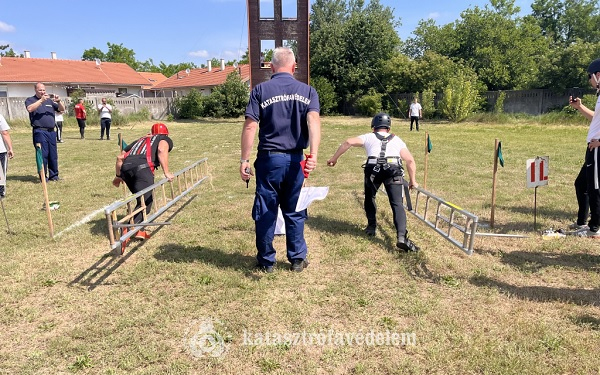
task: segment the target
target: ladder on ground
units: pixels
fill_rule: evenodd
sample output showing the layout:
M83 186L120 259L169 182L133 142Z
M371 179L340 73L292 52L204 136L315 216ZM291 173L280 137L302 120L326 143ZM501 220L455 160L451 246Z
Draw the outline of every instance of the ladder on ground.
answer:
M408 211L454 245L458 247L468 255L472 255L473 251L474 239L477 234L478 216L471 213L443 199L420 187L416 187L413 191L413 194L416 189L416 196L414 200L413 210L406 210Z
M405 205L406 210L419 219L443 237L469 255L473 253L474 240L476 236L515 238L529 238L525 235L493 233L477 233L479 223L478 216L463 209L443 199L420 187L417 187L415 201L414 205L411 210Z
M169 222L155 222L155 220L198 186L209 178L208 173L207 158L203 158L174 174L175 178L170 183L166 178L135 194L130 195L124 199L116 202L105 208L105 214L107 222L109 242L113 251L120 249L120 254L124 252L125 244L141 229L147 226L156 226L169 225ZM147 215L144 195L151 191L153 196L152 212ZM134 216L140 212L143 216L143 221L139 223L133 223ZM141 201L141 207L134 209L139 197Z

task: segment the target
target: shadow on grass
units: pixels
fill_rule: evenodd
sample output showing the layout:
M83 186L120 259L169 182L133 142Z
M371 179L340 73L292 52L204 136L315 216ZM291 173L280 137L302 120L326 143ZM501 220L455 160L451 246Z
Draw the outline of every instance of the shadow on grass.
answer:
M573 219L574 215L574 210L562 210L552 209L542 206L538 205L537 209L537 213L538 219L541 217L550 218L558 220L563 220L567 221ZM533 206L497 206L497 209L531 216L531 226L533 226L534 207Z
M35 175L10 175L10 174L6 177L7 181L16 181L25 182L38 183L41 181L40 180L39 176Z
M236 253L225 253L219 249L215 249L199 246L185 246L177 244L168 244L160 247L159 251L154 254L155 259L165 262L186 263L192 263L199 262L213 265L218 268L228 268L243 273L245 277L254 280L259 280L263 277L269 276L269 274L259 271L256 267L257 262L255 257ZM279 264L275 266L275 270L287 269L285 265Z
M587 328L596 331L600 331L600 319L597 318L589 315L583 315L575 316L570 319L573 323L584 328Z
M119 267L132 255L133 255L145 241L139 242L132 239L123 256L116 255L113 251L104 255L95 263L70 282L68 286L78 285L87 286L90 292L100 285ZM91 231L96 234L108 233L107 223L105 219L97 219L92 222ZM170 214L164 221L170 220L193 200L198 195L193 195L182 205ZM154 234L161 230L163 226L159 226L153 233Z
M502 262L517 268L525 272L536 272L547 267L562 267L577 268L590 271L600 272L600 255L582 253L570 254L545 253L535 252L512 251L514 252L502 253L501 258Z
M583 306L593 305L594 306L600 306L600 301L598 297L600 293L600 289L585 290L584 289L555 288L544 286L517 286L483 276L478 276L470 278L469 282L475 286L496 288L500 292L509 296L513 296L525 300L543 302L550 302L557 301L577 304Z
M143 242L130 242L129 246L125 251L123 256L116 255L115 253L111 252L104 255L95 263L83 272L67 285L71 286L79 285L87 287L88 291L92 291L97 287L104 283L106 279L139 249Z
M230 268L236 270L245 270L252 269L256 263L256 258L252 256L244 255L240 253L225 253L218 249L209 248L201 246L186 246L174 243L162 245L154 255L155 258L160 261L180 263L191 263L200 262L210 264L219 268Z

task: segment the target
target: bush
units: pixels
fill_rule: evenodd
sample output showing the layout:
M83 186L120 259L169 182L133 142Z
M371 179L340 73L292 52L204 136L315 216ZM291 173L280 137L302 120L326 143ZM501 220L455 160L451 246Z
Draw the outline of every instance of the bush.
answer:
M214 113L220 113L220 116L212 116L215 117L225 117L234 118L243 115L249 99L249 92L247 84L242 81L240 74L236 71L229 74L228 75L225 82L215 88L211 95L215 94L215 98L211 98L216 102L219 101L221 106L220 110L215 109ZM216 93L220 94L217 97Z
M360 113L367 116L373 116L377 113L382 111L382 94L378 93L373 89L369 89L369 93L359 98L356 103L356 108L358 111Z
M504 102L506 97L506 93L504 91L500 91L498 97L494 106L494 113L498 113L499 114L504 113Z
M210 117L219 118L223 117L225 112L222 104L224 100L224 98L220 91L213 91L210 95L202 98L202 109L201 116L206 117Z
M432 90L428 89L421 94L421 102L423 117L427 119L434 118L436 115L435 100L435 94Z
M463 121L478 107L479 95L476 89L476 83L467 78L465 74L460 74L452 79L451 78L443 93L443 97L440 103L440 108L443 115L453 122L459 122Z
M337 95L336 95L334 86L324 77L316 77L311 80L311 84L315 89L319 96L320 107L321 109L320 113L323 115L328 115L333 113L337 109L338 105Z
M202 108L203 102L202 94L195 89L192 89L188 94L175 100L174 105L176 109L177 115L178 118L187 119L192 119L202 115L203 107Z

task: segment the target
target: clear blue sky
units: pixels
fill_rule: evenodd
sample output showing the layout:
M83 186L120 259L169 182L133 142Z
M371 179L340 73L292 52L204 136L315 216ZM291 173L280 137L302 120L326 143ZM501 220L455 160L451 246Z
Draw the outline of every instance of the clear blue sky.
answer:
M119 0L89 1L57 0L34 2L14 0L0 0L0 45L9 44L18 54L28 49L34 58L49 58L51 52L56 52L59 59L80 59L84 50L94 47L107 52L107 42L119 44L134 50L137 61L144 61L151 57L156 65L161 61L170 64L193 62L199 66L211 58L223 58L227 61L239 58L248 46L246 0L179 0L162 2ZM489 0L421 0L413 1L391 0L379 0L382 4L393 8L396 19L400 19L402 26L397 29L402 40L408 38L421 19L433 18L439 26L455 21L463 10L476 6L483 7L488 4ZM522 14L530 14L532 0L516 0L516 5L521 7ZM284 0L284 13L287 4L292 4L293 0ZM46 17L35 17L43 12Z

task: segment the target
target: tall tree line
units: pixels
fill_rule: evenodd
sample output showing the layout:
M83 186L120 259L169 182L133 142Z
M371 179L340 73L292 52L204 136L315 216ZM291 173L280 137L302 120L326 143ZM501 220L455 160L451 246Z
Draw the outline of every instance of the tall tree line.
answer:
M440 26L432 19L421 20L409 38L401 40L394 29L401 21L394 18L392 8L380 5L379 0L316 0L311 9L311 77L317 86L333 89L332 97L338 110L344 112L371 89L384 94L406 92L441 91L456 75L472 81L479 90L500 90L546 88L560 90L571 87L587 87L586 69L590 61L600 56L600 8L596 0L534 0L530 14L522 16L520 8L515 5L515 0L491 0L483 7L476 6L464 10L455 22Z

